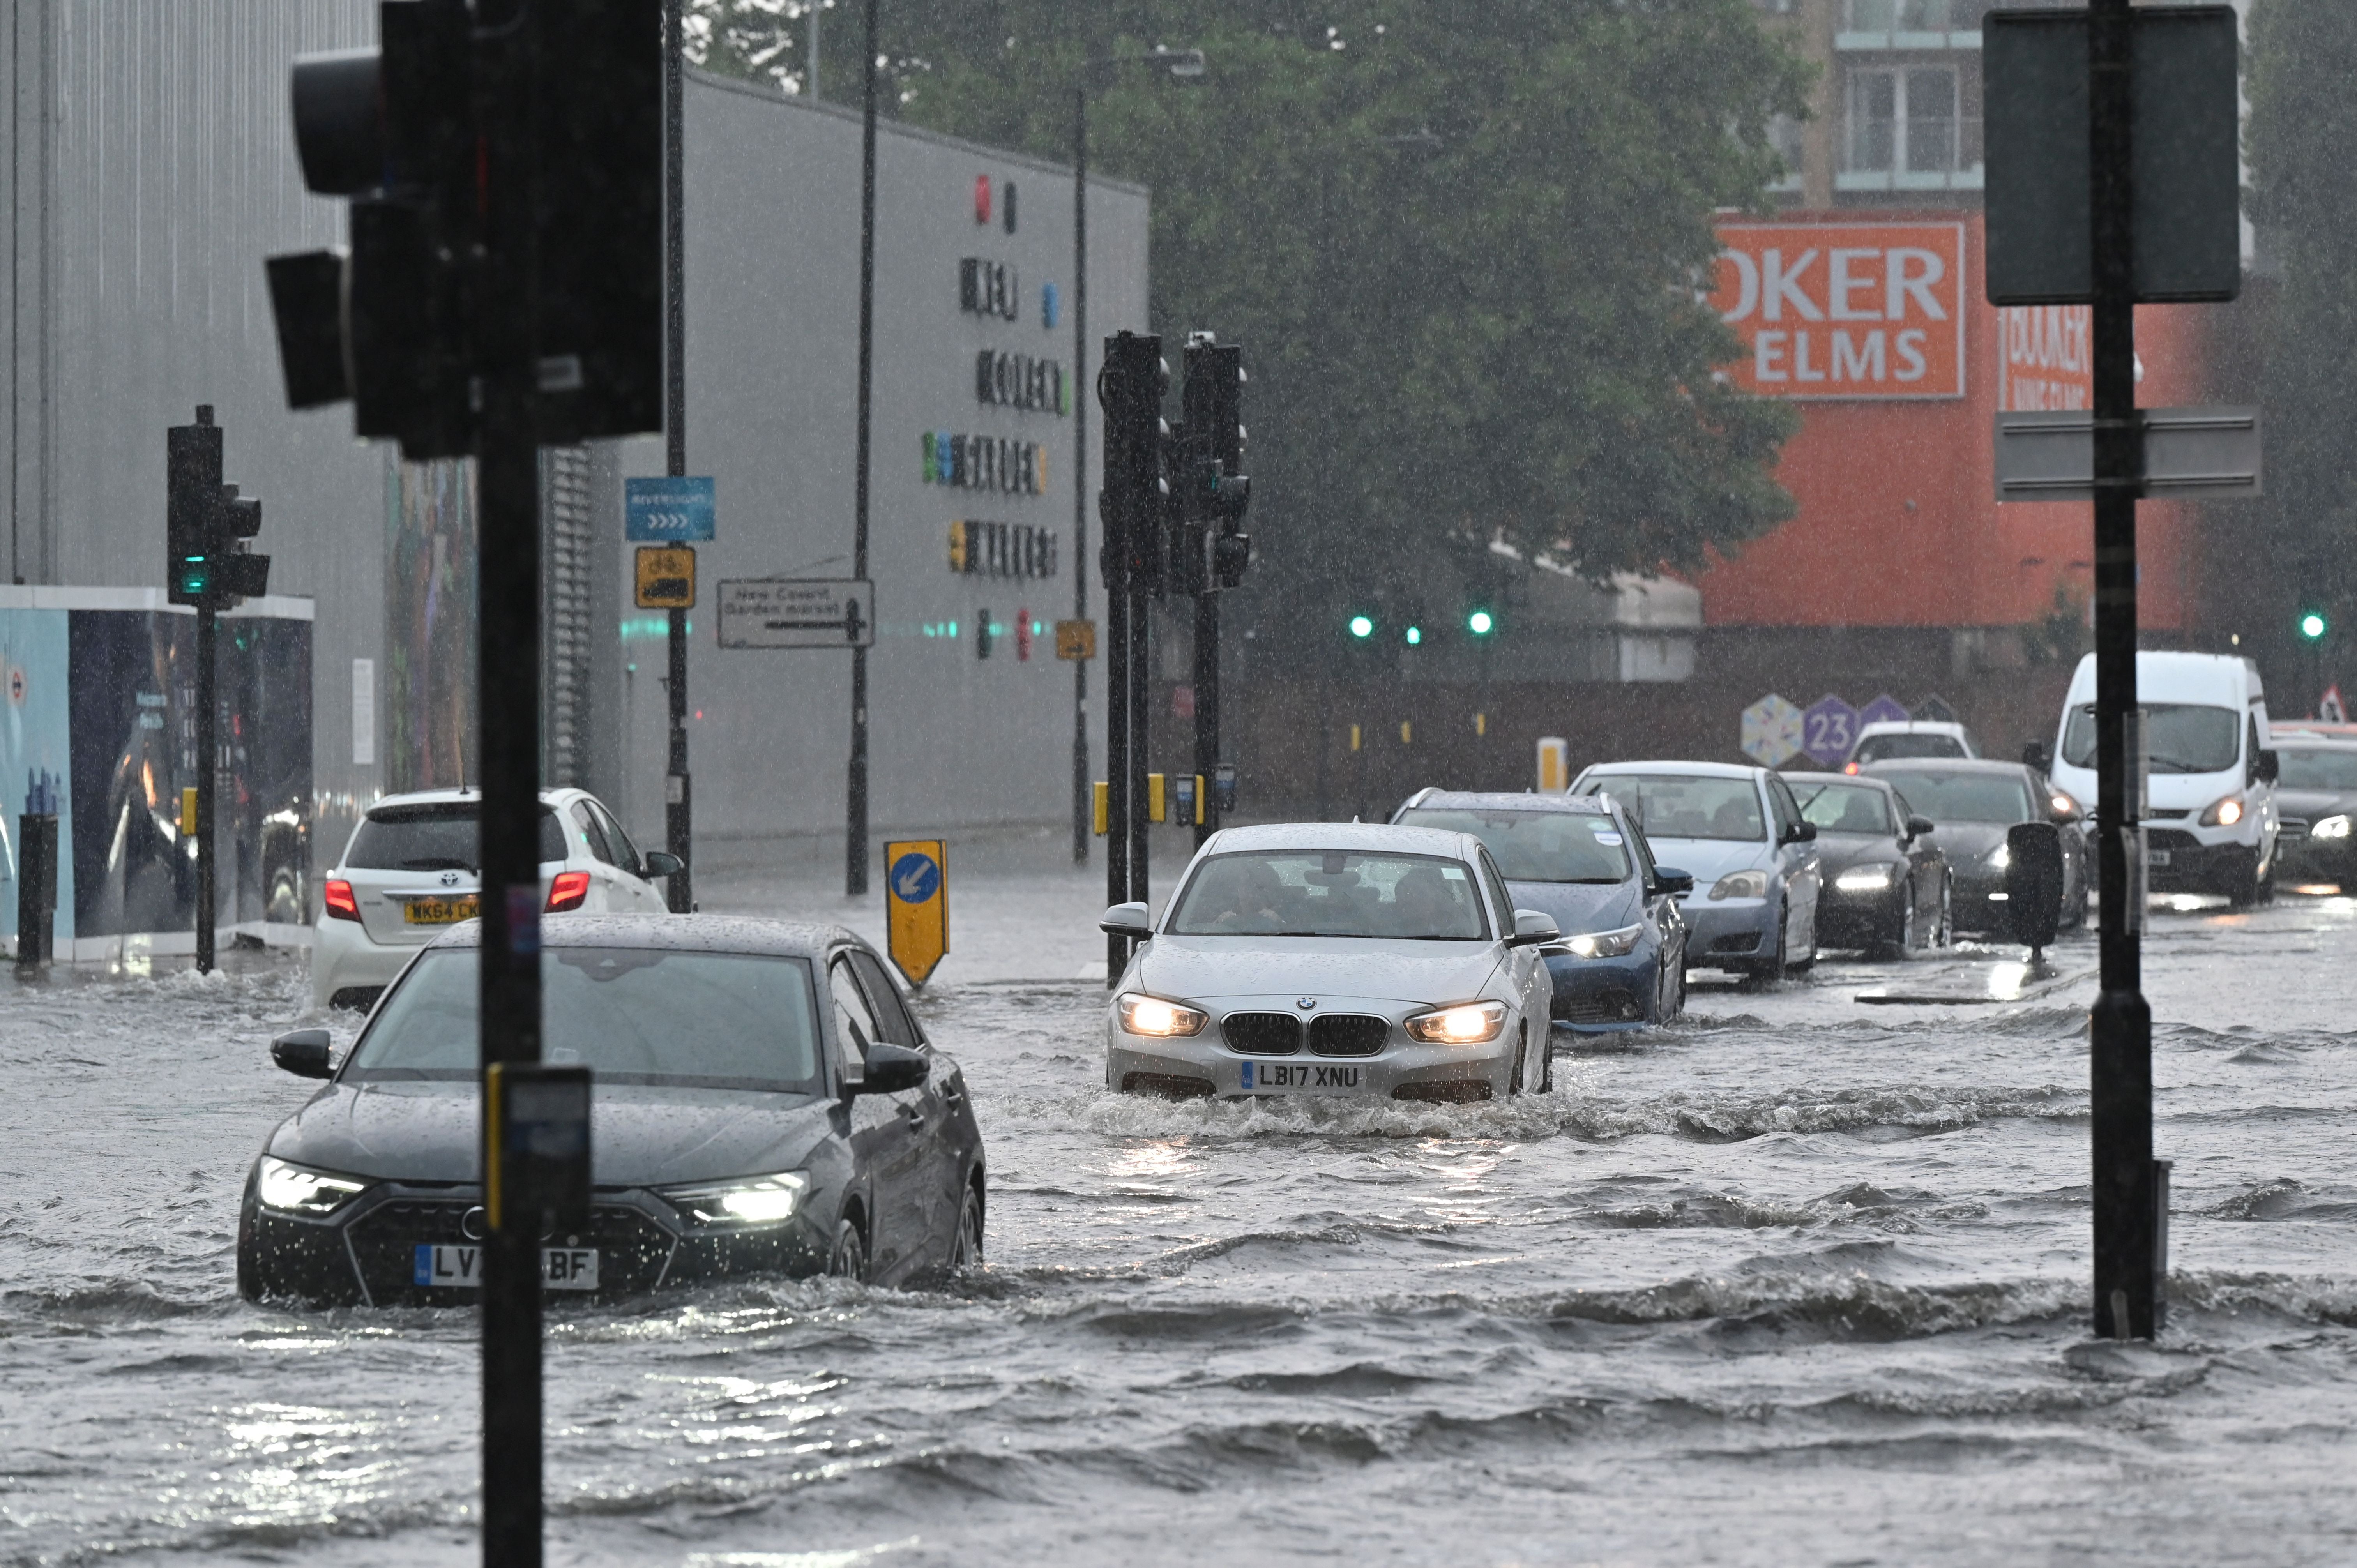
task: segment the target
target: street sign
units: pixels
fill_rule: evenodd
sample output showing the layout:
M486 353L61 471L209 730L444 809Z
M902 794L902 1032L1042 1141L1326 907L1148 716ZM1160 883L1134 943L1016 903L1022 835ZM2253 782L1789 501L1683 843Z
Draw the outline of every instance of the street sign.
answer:
M642 608L692 608L695 602L695 553L692 547L683 546L640 546L636 552L636 605Z
M1827 694L1802 713L1803 739L1802 751L1826 767L1835 767L1846 759L1857 737L1858 712L1837 695Z
M2139 410L2145 427L2145 478L2139 493L2146 498L2215 499L2255 498L2262 490L2260 414L2256 406ZM1996 417L1996 489L1998 501L2062 501L2093 499L2094 417L2090 412L1998 413Z
M2241 240L2237 22L2232 6L2212 5L2137 7L2132 27L2130 113L2134 298L2138 302L2226 301L2239 295ZM1983 50L1987 298L1998 306L2090 303L2093 289L2088 11L2061 9L1993 12L1984 20Z
M875 633L873 582L868 580L774 578L725 581L718 585L718 642L721 647L752 649L863 649L874 646Z
M1861 728L1867 724L1886 723L1905 723L1910 718L1908 710L1895 699L1884 693L1858 711L1858 721Z
M716 512L715 480L709 477L645 477L626 478L626 539L630 542L706 542L714 540Z
M1777 694L1768 695L1745 709L1741 716L1739 746L1742 752L1762 766L1777 767L1803 751L1803 729L1802 711Z
M1060 619L1055 624L1056 659L1066 661L1082 661L1096 658L1096 623L1087 619Z
M883 848L888 919L888 953L912 984L922 985L949 950L945 840L887 842Z

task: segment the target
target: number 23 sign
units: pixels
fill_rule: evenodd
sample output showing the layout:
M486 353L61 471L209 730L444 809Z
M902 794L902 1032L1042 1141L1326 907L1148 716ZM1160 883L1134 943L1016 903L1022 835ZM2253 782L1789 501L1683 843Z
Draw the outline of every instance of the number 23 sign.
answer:
M1803 750L1817 762L1833 768L1846 760L1856 742L1858 722L1857 711L1838 696L1828 694L1803 712Z

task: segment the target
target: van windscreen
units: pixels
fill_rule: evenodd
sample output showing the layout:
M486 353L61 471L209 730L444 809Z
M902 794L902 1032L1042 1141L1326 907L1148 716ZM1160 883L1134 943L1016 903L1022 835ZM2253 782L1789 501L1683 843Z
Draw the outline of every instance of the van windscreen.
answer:
M2232 709L2201 704L2152 703L2145 706L2145 741L2152 774L2201 774L2221 772L2234 767L2240 756L2242 716ZM2088 769L2095 766L2096 734L2093 704L2084 704L2072 712L2064 737L2061 757L2069 765Z

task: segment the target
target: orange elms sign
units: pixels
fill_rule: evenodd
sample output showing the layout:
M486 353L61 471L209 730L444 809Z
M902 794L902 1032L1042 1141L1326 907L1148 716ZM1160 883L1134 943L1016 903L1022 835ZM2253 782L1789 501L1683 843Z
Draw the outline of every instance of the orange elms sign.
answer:
M1741 338L1746 354L1726 369L1737 385L1759 394L1798 399L1956 399L1965 392L1965 226L1960 222L1735 223L1718 230L1722 247L1711 304Z

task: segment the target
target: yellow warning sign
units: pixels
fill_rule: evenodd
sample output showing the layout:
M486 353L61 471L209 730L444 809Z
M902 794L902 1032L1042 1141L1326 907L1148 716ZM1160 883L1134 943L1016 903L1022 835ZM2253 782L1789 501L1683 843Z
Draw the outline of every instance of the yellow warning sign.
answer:
M636 552L636 605L642 608L693 608L696 600L695 552L692 547L673 545L640 546Z
M945 840L887 842L883 850L888 921L888 945L890 957L913 984L923 984L949 950Z
M1060 619L1055 624L1056 656L1058 660L1069 661L1091 660L1096 658L1096 624L1090 619Z

